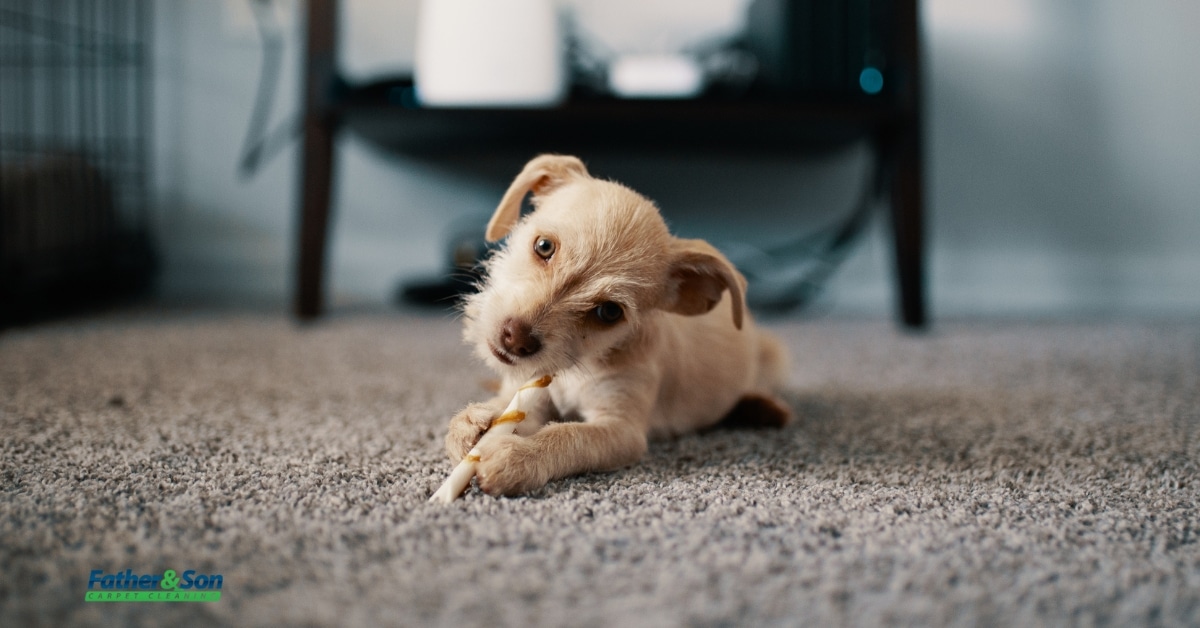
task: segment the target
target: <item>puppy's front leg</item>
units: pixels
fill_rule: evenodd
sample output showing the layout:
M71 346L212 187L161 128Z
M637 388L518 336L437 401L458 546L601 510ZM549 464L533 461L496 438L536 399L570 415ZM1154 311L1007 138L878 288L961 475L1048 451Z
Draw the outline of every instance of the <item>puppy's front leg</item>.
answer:
M481 459L476 469L481 490L493 495L514 495L537 489L552 480L584 472L613 470L636 463L647 451L646 429L638 422L626 418L603 417L586 423L563 423L546 426L528 439L509 435L480 450Z
M511 394L502 394L486 402L469 404L451 420L445 441L446 451L451 461L457 463L472 449L493 421L506 407L518 387L510 384L505 390L511 390ZM527 418L518 425L516 434L527 437L536 431L549 419L556 415L553 405L548 399L538 399L524 408Z
M451 461L455 463L461 460L479 440L482 435L488 428L492 420L502 412L506 402L498 398L486 402L470 404L451 419L445 441L446 452Z

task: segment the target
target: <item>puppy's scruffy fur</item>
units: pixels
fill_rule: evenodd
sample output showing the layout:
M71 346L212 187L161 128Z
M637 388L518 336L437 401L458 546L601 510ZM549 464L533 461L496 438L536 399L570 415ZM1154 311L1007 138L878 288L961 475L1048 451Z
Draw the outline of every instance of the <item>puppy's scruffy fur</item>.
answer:
M764 426L782 426L791 418L786 406L772 395L786 371L786 355L776 340L756 329L744 305L745 280L720 252L704 241L673 238L654 204L626 187L591 177L580 159L547 154L531 160L508 188L486 230L490 242L508 236L506 245L486 263L487 277L478 293L465 300L465 338L503 378L496 398L469 406L452 419L446 441L447 453L455 463L463 458L524 381L535 375L554 374L548 407L534 409L516 433L482 448L476 471L480 487L491 495L513 495L539 488L551 480L583 472L611 470L635 463L646 453L648 437L676 435L714 425L725 419ZM535 211L520 219L521 201L532 192ZM533 417L561 420L546 425Z

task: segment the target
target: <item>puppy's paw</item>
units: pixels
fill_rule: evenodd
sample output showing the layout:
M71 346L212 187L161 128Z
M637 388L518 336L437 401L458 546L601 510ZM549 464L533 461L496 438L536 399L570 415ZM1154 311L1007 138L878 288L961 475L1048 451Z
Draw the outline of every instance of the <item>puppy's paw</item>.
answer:
M489 426L496 414L494 410L486 404L476 403L468 406L461 411L451 420L445 442L447 454L452 462L457 463L472 449Z
M537 454L532 440L515 436L503 436L492 440L480 449L480 460L477 464L476 471L479 488L492 496L506 495L510 496L528 492L544 486L548 480L539 472Z

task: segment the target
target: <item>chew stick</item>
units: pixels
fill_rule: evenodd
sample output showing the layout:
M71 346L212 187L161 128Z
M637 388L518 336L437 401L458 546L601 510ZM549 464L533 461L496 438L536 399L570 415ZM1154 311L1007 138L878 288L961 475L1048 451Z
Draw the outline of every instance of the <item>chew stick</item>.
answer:
M526 418L526 412L521 409L525 401L531 401L530 394L535 399L537 395L542 394L552 380L552 376L547 375L539 378L531 379L519 388L502 414L492 420L489 426L476 445L453 470L441 486L430 498L430 502L450 503L465 492L475 474L477 463L480 459L479 446L498 436L512 434L520 422Z

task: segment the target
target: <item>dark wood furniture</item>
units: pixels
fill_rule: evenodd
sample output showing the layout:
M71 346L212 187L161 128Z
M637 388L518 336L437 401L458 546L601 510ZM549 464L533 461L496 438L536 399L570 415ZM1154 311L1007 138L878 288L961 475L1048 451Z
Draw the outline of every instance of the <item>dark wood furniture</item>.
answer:
M777 151L792 153L803 147L824 146L865 139L874 144L883 175L877 192L889 201L894 246L899 320L912 329L927 325L924 264L920 49L917 0L896 0L894 11L895 57L889 60L892 87L887 97L854 101L786 98L701 99L678 101L645 101L574 95L555 109L423 109L415 102L411 82L401 80L351 87L340 78L337 65L337 0L308 0L299 239L294 312L302 320L321 315L336 135L347 127L377 142L408 153L446 156L491 147L524 150L527 155L545 151L584 154L597 149L639 150L666 147L674 150L717 151L723 153Z

